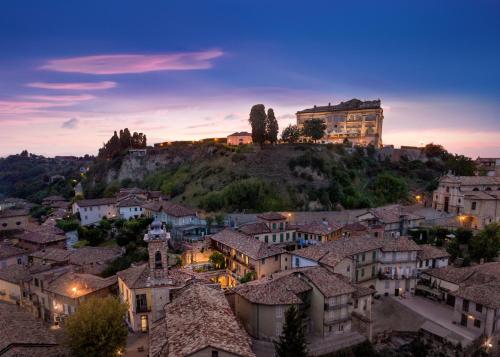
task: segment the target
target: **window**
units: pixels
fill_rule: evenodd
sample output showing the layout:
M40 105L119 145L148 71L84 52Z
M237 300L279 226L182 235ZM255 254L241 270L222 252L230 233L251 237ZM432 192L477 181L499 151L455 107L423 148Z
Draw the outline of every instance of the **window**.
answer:
M264 239L265 243L268 243L268 236L266 235L265 234Z
M450 189L447 185L446 190L446 192L449 193Z
M7 223L2 223L2 227L6 227L7 225Z
M300 267L300 260L297 256L295 259L295 267Z
M218 351L214 350L213 350L211 354L212 357L218 357L219 355Z
M283 230L284 226L283 222L280 222L279 224L280 230Z
M365 253L362 253L362 260L364 263L365 259Z
M474 322L474 327L479 328L481 327L481 320L475 319Z
M274 234L272 235L273 241L274 242L276 242L276 234Z
M282 233L280 233L280 242L283 242L284 240L284 234Z
M471 204L471 210L476 210L477 204L477 202L473 201Z
M261 258L261 262L264 266L265 262L265 258L263 258L262 260Z
M281 306L277 306L275 309L276 314L276 318L282 318L283 316L283 307Z
M375 261L376 259L376 251L373 251L372 254L372 260Z
M365 273L365 271L363 267L361 270L361 277L364 277Z
M39 281L36 277L34 280L36 288L37 287L39 287Z
M21 265L22 263L22 259L21 258L17 258L17 264Z
M18 221L16 223L17 226L21 225L21 223L22 222Z
M371 274L371 275L373 278L376 274L376 268L374 264L372 267Z
M277 254L275 257L275 261L278 261L279 257Z
M155 254L155 269L162 269L162 256L160 251L157 251Z
M276 223L273 223L272 226L273 229L276 229Z
M462 308L463 311L468 312L469 310L469 301L464 299L463 301Z
M287 231L286 236L286 240L288 241L290 237L290 235Z
M483 306L480 304L476 303L476 306L475 307L477 312L482 312L482 310Z

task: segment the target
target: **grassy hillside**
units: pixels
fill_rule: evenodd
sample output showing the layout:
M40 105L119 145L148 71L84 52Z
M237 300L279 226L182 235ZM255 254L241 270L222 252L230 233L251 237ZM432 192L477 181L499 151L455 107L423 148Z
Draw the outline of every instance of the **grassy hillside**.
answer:
M104 185L104 178L111 168L117 170L124 162L115 161L97 164L89 179L95 183L86 185L88 193L92 195L111 194L121 186L138 186L149 189L161 190L175 201L210 211L240 211L297 210L316 210L346 208L361 208L411 200L411 193L432 190L438 177L445 172L448 164L438 157L425 162L402 160L396 163L378 160L375 149L347 148L341 145L320 145L304 144L269 146L260 147L255 145L234 148L212 144L167 148L154 157L147 158L144 164L157 160L153 170L145 167L135 168L148 173L139 179L132 179L138 175L128 171L130 177Z

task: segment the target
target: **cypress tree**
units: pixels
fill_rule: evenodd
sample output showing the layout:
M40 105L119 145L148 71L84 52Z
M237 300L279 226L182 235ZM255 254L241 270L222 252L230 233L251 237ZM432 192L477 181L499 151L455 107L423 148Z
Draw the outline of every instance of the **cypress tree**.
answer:
M251 126L252 130L252 139L254 143L258 143L262 146L266 139L266 119L265 106L262 104L255 104L251 109L249 117L249 122Z
M296 306L292 306L285 312L285 323L283 327L282 333L277 341L274 342L275 348L276 356L281 357L307 357L307 344L304 327L300 313Z
M267 113L266 122L266 136L268 141L273 144L277 142L278 138L278 134L279 130L278 123L273 110L272 108L269 108Z

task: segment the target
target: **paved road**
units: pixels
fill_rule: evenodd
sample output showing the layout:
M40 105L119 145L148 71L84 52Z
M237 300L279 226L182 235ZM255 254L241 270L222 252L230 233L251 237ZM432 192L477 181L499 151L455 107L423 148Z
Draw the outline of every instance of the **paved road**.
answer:
M393 300L414 311L425 318L457 334L466 340L470 342L480 335L476 334L470 330L458 325L452 324L453 314L453 308L447 305L435 302L420 296L414 296L403 299L392 297Z

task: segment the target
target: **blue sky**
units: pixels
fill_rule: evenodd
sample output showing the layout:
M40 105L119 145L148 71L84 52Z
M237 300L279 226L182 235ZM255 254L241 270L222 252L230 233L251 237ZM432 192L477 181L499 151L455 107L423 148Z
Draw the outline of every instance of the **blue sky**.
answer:
M452 151L473 156L500 156L500 44L500 3L496 1L342 1L105 1L18 1L3 2L0 14L0 156L25 149L46 155L95 153L99 145L117 129L125 127L146 133L150 143L166 140L203 138L248 129L247 116L252 104L262 103L275 109L281 128L293 121L295 111L317 104L334 103L356 97L363 99L382 99L385 115L383 140L386 144L415 145L432 141L442 143Z

